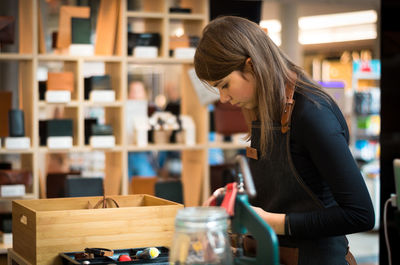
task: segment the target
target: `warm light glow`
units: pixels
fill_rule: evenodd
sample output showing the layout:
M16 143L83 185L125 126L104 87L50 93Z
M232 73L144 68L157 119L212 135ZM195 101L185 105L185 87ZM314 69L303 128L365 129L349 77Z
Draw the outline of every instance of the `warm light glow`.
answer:
M182 37L184 34L184 29L182 28L177 28L174 33L175 36L178 37Z
M267 29L269 33L276 32L281 32L281 22L278 20L263 20L260 22L260 26Z
M376 26L375 24L367 24L363 25L358 25L339 27L333 28L319 29L303 31L300 31L299 36L299 42L302 44L308 44L329 43L349 41L359 40L376 39L377 35Z
M369 10L363 11L340 13L324 15L313 16L303 17L299 18L299 22L298 23L300 30L310 30L317 29L332 28L351 25L372 24L377 22L377 12L374 10Z
M260 23L261 28L266 29L267 29L268 35L277 46L280 46L281 44L281 22L278 20L262 20Z
M300 18L298 23L299 27L299 44L314 44L329 43L351 41L359 40L376 39L377 35L377 30L376 26L377 18L377 14L375 10L368 10L366 11L352 12L324 15L304 17Z

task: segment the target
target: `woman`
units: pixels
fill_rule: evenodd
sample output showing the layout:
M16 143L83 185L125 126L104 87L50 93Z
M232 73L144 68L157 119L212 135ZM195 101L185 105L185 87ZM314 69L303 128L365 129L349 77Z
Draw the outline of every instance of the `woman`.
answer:
M257 192L257 197L251 201L254 209L277 233L280 245L281 261L287 264L312 265L334 265L355 264L356 261L344 258L348 253L348 242L344 235L372 229L374 225L374 211L368 191L358 168L348 148L349 132L344 118L335 102L278 48L258 25L243 18L235 17L221 17L210 22L205 28L195 55L194 63L196 72L199 78L219 90L221 102L228 102L241 108L249 124L251 145L248 151L249 162Z

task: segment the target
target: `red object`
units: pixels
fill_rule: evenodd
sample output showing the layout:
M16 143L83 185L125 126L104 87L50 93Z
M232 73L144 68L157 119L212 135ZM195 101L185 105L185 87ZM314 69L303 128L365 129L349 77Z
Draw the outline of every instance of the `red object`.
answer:
M248 128L245 119L240 107L234 106L229 103L224 103L219 102L215 103L214 116L214 121L215 131L220 134L227 136L238 133L248 133Z
M221 207L225 208L227 212L230 216L233 216L234 214L235 201L237 193L237 183L235 182L233 182L226 185L226 191Z
M129 255L120 255L118 259L118 261L131 261L132 260Z

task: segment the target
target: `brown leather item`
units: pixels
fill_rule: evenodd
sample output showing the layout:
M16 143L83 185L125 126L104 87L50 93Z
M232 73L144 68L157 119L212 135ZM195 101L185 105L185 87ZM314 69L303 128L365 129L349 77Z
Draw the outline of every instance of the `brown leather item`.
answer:
M280 260L280 264L287 265L296 265L298 264L299 254L299 249L297 248L283 247L279 247Z
M279 248L280 264L285 265L297 265L298 263L299 253L299 249L297 248L283 247L280 246ZM244 255L252 257L256 256L257 243L256 242L252 236L246 235L248 236L244 236L243 241L243 245Z
M357 263L352 253L350 251L348 246L346 257L345 255L345 258L346 260L349 265L357 265Z
M237 133L248 133L248 128L245 119L240 107L234 106L229 103L225 103L217 102L216 104L215 102L214 119L215 131L221 134L226 136L231 135Z
M289 130L290 126L290 122L291 114L293 110L295 102L294 98L293 100L294 92L294 85L290 84L287 84L286 87L286 101L281 118L281 132L284 134Z
M0 43L5 44L12 44L14 43L15 25L15 18L11 16L0 16Z
M74 74L71 72L49 72L48 75L47 86L47 90L64 90L73 92L74 88Z
M9 124L8 113L11 108L12 104L12 92L10 91L0 91L0 137L7 137L9 133Z
M0 185L25 184L24 185L28 187L32 186L32 173L31 171L23 170L0 170Z

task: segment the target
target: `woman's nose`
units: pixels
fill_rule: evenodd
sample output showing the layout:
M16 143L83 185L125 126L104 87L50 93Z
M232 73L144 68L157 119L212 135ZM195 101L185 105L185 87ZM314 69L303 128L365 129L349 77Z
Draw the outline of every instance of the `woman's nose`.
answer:
M226 103L229 102L230 98L230 97L226 91L220 90L220 100L222 103Z

